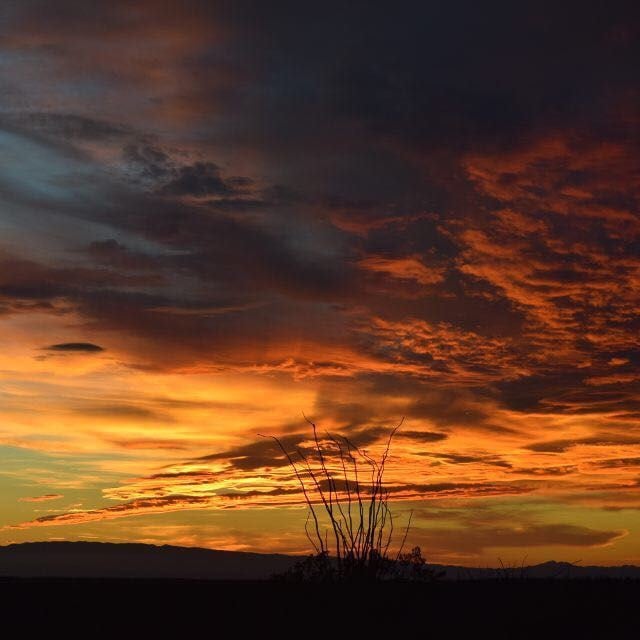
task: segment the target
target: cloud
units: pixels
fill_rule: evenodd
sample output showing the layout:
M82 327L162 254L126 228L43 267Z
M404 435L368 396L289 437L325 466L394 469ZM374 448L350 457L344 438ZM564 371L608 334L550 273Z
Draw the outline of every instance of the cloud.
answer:
M140 174L140 178L151 180L152 184L157 183L162 180L166 180L169 176L175 172L175 166L169 154L161 148L145 141L135 140L127 143L123 148L122 152L125 162L133 166L135 171Z
M635 446L640 445L640 438L632 436L613 434L603 434L584 438L544 441L531 444L524 447L532 451L547 453L562 453L572 448L579 446L597 447L620 446Z
M133 287L158 283L158 276L142 276L130 275L108 270L82 267L51 267L35 261L22 259L0 252L0 264L2 271L0 278L0 297L10 301L24 302L53 303L57 300L66 299L77 300L85 296L90 297L91 292L97 289L122 286Z
M248 444L217 453L204 456L197 461L202 462L222 461L237 469L250 470L262 468L285 467L289 464L287 459L282 453L277 444L271 438L264 438ZM301 447L308 438L308 434L286 434L279 439L285 450L294 453L299 446L304 451L308 451L309 447Z
M144 422L149 421L167 423L173 422L173 418L169 415L165 413L161 413L153 409L133 404L127 404L111 403L105 404L82 402L75 408L75 412L83 416L108 419L112 421L117 420L130 420L138 422Z
M376 443L386 443L393 427L385 426L374 426L376 427L353 428L346 430L345 434L358 448L363 448ZM426 443L441 442L447 438L447 434L439 432L429 431L422 431L407 429L401 426L395 433L393 439L405 439L410 440L416 443Z
M151 498L133 501L103 508L84 511L76 511L46 515L18 525L3 527L7 529L17 529L44 526L76 524L88 522L96 522L147 513L157 513L192 508L204 508L211 500L205 497L172 495L158 498Z
M187 449L187 443L182 440L166 438L167 439L157 438L112 438L107 441L125 450L157 450L178 451Z
M2 358L2 443L68 455L101 454L81 481L125 468L127 477L102 489L124 500L194 495L209 509L223 492L234 505L295 503L284 459L270 442L254 442L256 430L281 434L290 449L307 444L295 416L308 409L331 431L344 432L365 447L379 447L385 426L407 416L396 442L399 462L392 479L399 498L485 497L497 500L526 491L559 504L589 495L593 503L614 505L635 481L638 415L638 255L637 42L634 11L563 3L552 6L416 5L392 16L380 5L280 3L195 3L170 8L145 0L133 11L121 0L88 8L75 0L50 3L35 0L10 7L0 28L2 90L0 193L0 321L7 345ZM195 502L137 503L138 511L190 508ZM528 529L530 540L571 538L567 531ZM110 358L55 358L55 354L97 355L106 344ZM136 507L106 513L136 513Z
M104 351L104 348L98 345L92 343L76 342L72 342L70 343L63 343L51 345L45 348L45 350L56 352L77 353L99 353Z
M209 196L229 196L243 191L251 182L250 178L239 177L223 179L219 167L212 163L199 162L192 165L180 167L177 172L177 176L162 187L160 191L163 195L200 197Z
M38 112L31 111L22 113L18 112L3 115L5 121L27 129L39 132L45 135L66 140L94 141L117 140L125 139L132 132L129 128L122 124L88 117L71 113L54 113L46 111Z
M145 271L160 268L163 262L157 258L139 251L134 251L123 245L114 239L108 239L92 242L87 249L87 253L92 260L99 264L127 271Z
M640 457L629 457L625 458L615 458L596 461L592 463L594 467L604 469L611 469L632 467L640 467Z
M19 502L25 502L34 503L52 501L60 499L64 497L62 494L45 494L45 495L26 497L19 498Z
M375 256L371 255L361 259L358 264L363 269L384 274L402 280L412 280L421 285L432 285L442 281L443 277L441 270L437 269L430 269L421 262L419 256L410 256L395 258L388 258L381 256Z
M418 442L426 443L431 442L439 442L447 438L447 434L436 432L405 430L396 434L397 437L404 438Z
M174 493L163 495L162 490L148 489L148 495L114 505L95 509L73 511L49 514L15 525L7 525L3 529L26 529L34 527L81 524L141 515L198 509L207 509L235 507L271 508L275 506L300 506L305 504L302 494L296 486L280 487L257 489L227 490L198 495ZM513 485L486 484L482 483L437 483L425 485L408 484L388 487L389 492L397 497L415 499L419 497L433 498L452 497L484 497L494 495L519 495L525 493L530 489ZM114 492L112 497L121 498L124 492ZM188 484L176 485L178 489L188 489ZM364 493L367 489L367 485L363 480L362 487ZM155 479L167 479L166 474ZM282 497L287 499L283 502L277 502ZM340 480L335 483L340 488ZM321 481L327 488L326 481Z
M626 530L599 530L579 525L559 524L536 524L521 526L485 527L477 527L465 529L428 529L420 533L420 539L424 546L436 552L440 550L465 555L479 554L486 549L507 548L522 548L563 546L585 548L609 545L627 535Z
M429 453L425 452L420 454L422 455L432 457L438 460L442 460L447 463L452 464L484 464L492 466L501 467L508 469L512 469L512 464L493 455L466 455L454 453Z
M575 473L579 470L577 465L565 465L563 466L551 466L522 468L513 468L512 472L515 474L520 475L539 477L556 477L570 475Z

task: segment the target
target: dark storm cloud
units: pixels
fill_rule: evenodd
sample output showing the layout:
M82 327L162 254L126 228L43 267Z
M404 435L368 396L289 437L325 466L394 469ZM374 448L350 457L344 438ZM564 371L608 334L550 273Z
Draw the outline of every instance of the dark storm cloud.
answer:
M499 383L505 405L521 410L580 410L550 401L560 387L568 394L585 386L581 373L546 371L516 377L514 362L525 362L538 344L491 345L486 354L478 350L476 337L519 338L528 327L527 313L496 279L466 273L459 230L477 201L493 206L506 192L530 198L550 192L549 184L530 192L518 166L503 166L497 173L502 191L480 189L461 168L461 155L498 148L513 152L566 122L579 132L584 125L609 140L625 140L623 125L604 127L608 106L622 101L635 76L630 60L635 49L628 3L617 4L621 14L596 8L577 13L570 7L494 4L481 9L472 3L413 5L390 21L383 5L355 3L341 8L339 24L331 7L312 8L286 2L276 8L245 1L234 6L190 4L193 16L179 11L172 22L164 9L145 5L146 19L120 10L120 4L88 12L71 2L54 11L36 2L10 13L13 52L30 40L61 47L66 55L51 55L66 82L80 81L84 73L81 61L68 54L78 48L93 52L85 38L100 29L113 38L129 37L147 41L155 30L189 25L194 41L174 48L175 79L192 78L180 103L201 140L217 141L198 159L188 158L115 118L39 111L23 118L22 126L75 139L120 142L122 158L150 182L150 192L133 193L109 184L110 205L79 214L139 235L173 251L174 255L152 254L111 238L93 240L86 255L104 269L103 283L70 269L66 284L40 276L33 292L7 282L5 296L50 300L60 295L73 299L96 327L113 328L155 341L182 340L202 345L213 336L285 335L283 297L310 305L293 320L293 334L321 340L337 333L319 328L343 309L316 306L349 303L397 323L413 316L435 326L444 323L471 333L451 335L442 348L443 331L416 343L391 337L413 333L417 325L391 325L384 333L367 329L345 340L376 360L421 367L444 379L460 378L460 364L469 379L508 378ZM541 261L527 277L539 289L581 284L587 271L592 286L603 286L613 275L592 269L593 258L577 251L560 253L538 241L524 254ZM236 177L216 159L215 148L236 147L266 153L285 187L258 187L263 176ZM168 276L195 278L217 292L186 302L173 285L158 293L120 291L126 287L145 284L138 271L156 275L156 285ZM481 404L447 408L442 419L430 400L414 402L409 415L434 418L443 426L491 423ZM114 59L93 60L94 73L115 91L121 91L150 61L134 55L125 75L112 74ZM272 308L242 319L217 316L215 320L165 311L251 307L258 299ZM571 167L558 180L555 188L585 188L599 178L597 167ZM558 237L579 239L574 228L541 208L540 218ZM620 192L600 188L592 203L624 205ZM607 250L614 250L611 237L595 224L587 232ZM220 214L260 211L261 218L241 221ZM214 47L215 29L226 35L224 57ZM487 241L502 246L506 238L487 228ZM183 198L208 199L208 208L189 206ZM575 296L566 300L553 291L554 305L575 305ZM162 94L161 103L176 106L179 97ZM308 247L318 228L330 235ZM562 161L543 160L547 167L555 171ZM291 216L302 222L300 228L290 225ZM454 341L469 344L456 352ZM121 303L127 314L112 311ZM145 84L151 95L159 88ZM335 322L338 331L348 322Z
M224 286L237 291L253 292L265 288L294 297L313 299L340 300L354 287L353 268L338 257L326 256L314 248L305 251L297 246L295 235L290 237L280 229L270 229L249 220L243 221L211 215L209 211L182 203L169 203L152 196L138 196L130 200L124 199L119 210L112 210L107 218L110 222L180 252L179 256L164 259L164 264L173 269L183 269L202 279L221 280ZM118 249L111 242L109 246L94 246L92 251L109 250L113 252Z
M99 264L108 266L119 269L134 271L141 271L162 268L162 260L139 251L134 251L123 245L114 239L107 239L92 242L87 249L87 253L92 260Z
M324 4L315 8L287 2L275 8L247 2L238 4L229 25L252 42L252 47L240 47L236 54L261 72L264 84L254 83L255 109L264 108L272 117L266 128L262 119L256 120L256 138L285 149L306 143L314 133L325 132L329 141L341 132L341 119L363 125L372 137L408 147L424 158L431 151L434 164L470 148L509 148L546 129L569 123L604 126L603 114L635 84L634 54L639 48L631 26L638 10L629 2L593 6L583 12L581 3L546 4L493 2L481 5L469 2L408 3L391 21L385 3ZM401 179L389 173L368 184L375 192ZM347 134L353 160L349 170L357 168L358 136ZM278 134L286 128L292 135L278 140ZM359 162L372 174L372 162Z
M0 253L0 296L9 299L46 301L67 297L71 298L80 297L86 292L110 287L127 286L138 286L160 283L160 278L154 274L141 276L126 274L110 270L79 267L51 267L29 260L22 259Z
M33 112L3 115L3 120L26 130L40 133L44 135L71 141L105 141L125 139L132 134L131 129L122 124L87 117L71 113Z
M169 155L159 147L147 143L131 142L123 147L122 154L125 161L134 165L141 173L142 177L158 181L167 177L173 171L173 164Z
M180 167L177 171L177 176L161 188L160 193L164 195L201 197L206 196L229 196L242 191L251 184L251 179L242 177L235 177L224 179L218 166L209 162L199 162L192 165Z
M349 287L349 270L315 252L310 256L299 251L290 239L254 223L217 218L209 212L180 203L168 203L152 195L134 194L121 188L111 191L111 202L98 209L75 210L76 215L138 234L169 249L172 253L150 253L129 247L116 239L96 240L88 246L87 257L100 268L81 266L48 266L2 254L4 277L0 277L0 293L7 301L8 309L14 309L24 300L42 303L63 299L76 303L98 325L136 331L151 340L162 333L163 313L157 309L193 310L219 307L225 309L255 306L255 295L269 303L269 294L299 297L312 305L316 299L343 298ZM178 293L165 286L163 295L142 293L140 287L165 284L164 274L177 274L219 284L219 293L186 302L182 290ZM179 323L171 315L174 338L185 327L185 336L200 336L199 343L205 343L213 333L220 336L225 330L222 325L234 326L221 317L217 328L211 320L183 317ZM254 324L265 336L285 329L273 326L277 316L273 315L265 324L265 315L243 318L244 325L250 333ZM312 338L317 329L303 318L319 310L302 310L291 319ZM118 299L131 311L122 315L114 305ZM246 181L229 179L237 188L246 186ZM283 196L272 189L274 201ZM67 157L63 152L60 159L63 165ZM98 185L108 186L102 177ZM134 294L129 288L139 288Z
M54 11L45 3L31 3L9 15L14 30L48 35L103 32L147 38L157 27L183 23L193 29L193 48L177 62L180 71L194 80L184 96L163 96L206 121L221 92L226 97L222 110L230 133L215 131L218 137L232 136L244 145L249 138L259 146L275 145L280 151L295 153L310 142L330 147L343 132L355 160L363 136L344 125L355 120L380 139L397 141L421 153L427 150L451 153L481 146L509 146L541 129L570 122L603 123L605 109L634 84L637 41L633 36L637 8L628 2L591 6L584 12L578 2L556 4L491 2L481 7L473 2L408 3L390 20L386 3L326 3L314 7L286 1L273 6L246 0L235 4L187 2L183 11L167 12L165 8L145 4L145 11L134 17L117 3L87 12L71 1ZM212 42L216 29L233 35L223 61ZM216 70L224 64L237 74L221 86ZM197 39L201 32L209 33L210 45ZM137 72L138 56L128 65ZM111 83L125 82L125 78L110 77ZM62 43L72 50L73 37ZM357 161L342 170L357 170Z

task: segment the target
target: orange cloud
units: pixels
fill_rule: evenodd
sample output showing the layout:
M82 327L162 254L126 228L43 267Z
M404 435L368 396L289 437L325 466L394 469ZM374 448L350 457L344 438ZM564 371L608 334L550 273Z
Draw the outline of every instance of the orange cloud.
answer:
M27 502L34 503L51 501L60 499L64 497L62 494L46 494L44 495L18 498L20 502Z
M394 258L388 258L381 256L367 256L359 261L358 264L361 268L374 272L382 273L401 280L412 280L422 285L428 286L443 281L443 276L442 269L434 268L429 268L425 266L418 256L410 256Z

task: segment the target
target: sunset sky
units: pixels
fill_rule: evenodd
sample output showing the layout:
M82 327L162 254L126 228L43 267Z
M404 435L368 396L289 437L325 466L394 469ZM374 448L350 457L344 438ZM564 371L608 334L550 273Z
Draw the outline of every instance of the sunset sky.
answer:
M265 434L280 435L291 449L310 438L303 411L324 430L344 433L373 453L391 428L405 417L387 467L394 511L401 520L414 511L410 540L432 561L477 565L563 560L597 564L640 563L640 81L640 11L635 2L305 1L10 0L0 3L0 544L38 540L139 541L258 551L307 552L303 504L285 460Z

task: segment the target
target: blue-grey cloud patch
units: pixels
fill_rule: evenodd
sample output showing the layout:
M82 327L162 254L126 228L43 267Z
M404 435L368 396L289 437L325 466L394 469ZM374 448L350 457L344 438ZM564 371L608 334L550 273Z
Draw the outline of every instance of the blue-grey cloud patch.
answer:
M242 177L223 178L220 168L212 162L198 162L192 165L180 167L177 171L177 175L160 190L163 195L205 197L203 196L229 196L242 191L251 184L251 179Z

